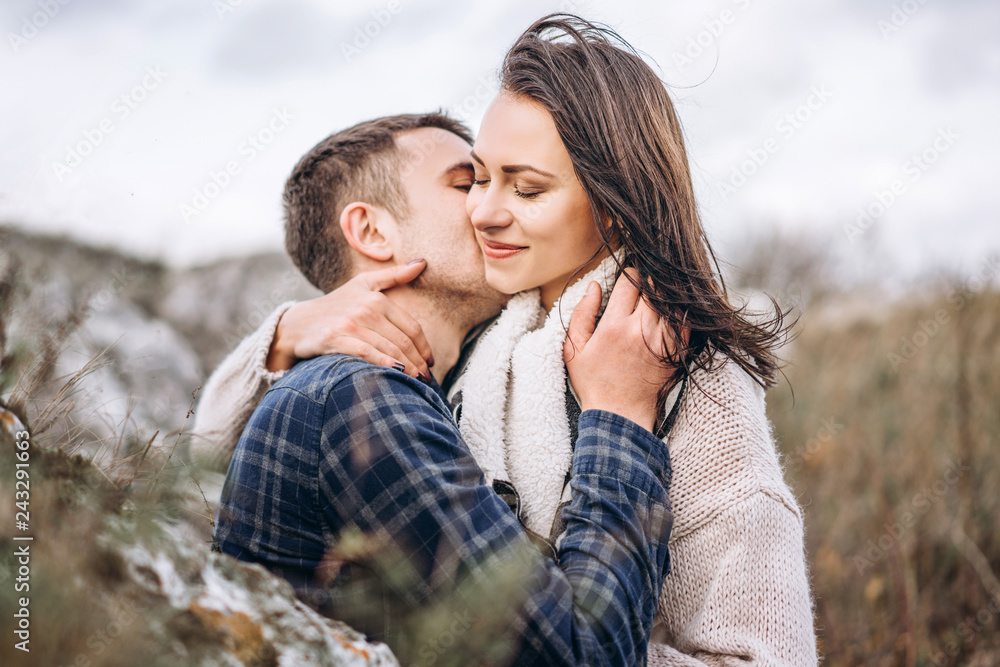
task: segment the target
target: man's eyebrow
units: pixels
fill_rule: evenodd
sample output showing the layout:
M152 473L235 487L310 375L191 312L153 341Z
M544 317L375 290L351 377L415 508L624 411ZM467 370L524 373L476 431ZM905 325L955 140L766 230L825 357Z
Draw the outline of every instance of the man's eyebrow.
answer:
M468 161L461 161L450 166L442 172L445 177L450 176L458 172L467 172L474 171L472 163Z
M520 164L518 165L506 165L501 168L501 172L509 174L514 174L526 171L532 171L546 177L553 178L557 177L553 174L533 166L524 164ZM471 151L471 156L476 162L485 167L484 163L474 151Z

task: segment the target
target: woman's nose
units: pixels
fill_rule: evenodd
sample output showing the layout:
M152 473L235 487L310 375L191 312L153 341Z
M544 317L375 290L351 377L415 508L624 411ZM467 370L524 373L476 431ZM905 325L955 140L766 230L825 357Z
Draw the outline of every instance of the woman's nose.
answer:
M471 221L475 229L481 232L488 229L505 227L513 223L513 218L509 211L499 202L493 188L491 186L476 199L471 202L473 206L470 216Z

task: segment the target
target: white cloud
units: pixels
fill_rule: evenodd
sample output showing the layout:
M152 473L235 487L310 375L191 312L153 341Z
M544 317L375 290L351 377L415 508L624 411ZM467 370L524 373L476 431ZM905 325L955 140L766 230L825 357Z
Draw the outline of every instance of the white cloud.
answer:
M285 177L301 155L329 133L370 116L440 107L456 109L471 98L467 119L475 127L485 106L471 97L494 75L506 48L534 17L567 3L462 3L370 0L362 3L244 0L220 18L209 1L146 2L70 2L20 47L0 49L5 88L0 129L0 218L28 227L59 232L183 264L281 246L280 196ZM732 0L697 3L578 1L578 12L609 23L658 63L678 102L706 222L715 236L729 237L752 221L781 220L790 225L836 227L853 218L942 127L953 126L962 139L888 210L876 236L915 262L969 261L1000 246L1000 191L991 184L1000 137L995 121L1000 109L1000 9L988 0L953 3L931 0L885 39L876 23L891 16L891 5ZM233 158L248 135L263 128L275 106L291 109L295 120L226 186L193 224L185 224L177 210ZM781 144L735 194L722 198L718 184L771 137ZM52 166L108 117L115 126L72 173L60 180ZM115 117L112 104L142 81L146 67L160 65L170 75L124 118ZM805 102L814 86L827 86L834 94L787 138L775 124ZM23 1L4 4L0 14L7 31L18 34L38 5ZM345 56L345 43L359 51Z

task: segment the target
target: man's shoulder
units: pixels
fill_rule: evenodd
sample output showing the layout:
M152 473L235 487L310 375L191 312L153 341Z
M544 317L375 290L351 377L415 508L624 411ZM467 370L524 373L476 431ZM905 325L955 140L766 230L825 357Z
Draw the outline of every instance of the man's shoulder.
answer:
M290 390L316 403L335 401L341 396L351 397L352 402L359 393L368 397L415 396L430 403L443 403L443 397L429 386L397 370L376 365L352 356L334 354L322 356L299 362L274 385L268 393L277 393Z
M322 401L333 387L358 373L364 373L374 366L357 358L339 354L331 354L317 357L299 362L271 387L271 391L282 390L292 390L314 400Z

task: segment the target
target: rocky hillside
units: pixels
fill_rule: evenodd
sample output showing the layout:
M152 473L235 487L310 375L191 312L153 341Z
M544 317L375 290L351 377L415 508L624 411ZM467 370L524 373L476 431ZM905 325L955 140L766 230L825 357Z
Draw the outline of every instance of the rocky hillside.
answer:
M399 665L386 645L370 643L347 625L323 617L298 600L285 580L211 550L211 510L204 498L200 474L186 463L182 445L192 399L210 369L278 302L314 295L285 258L269 254L178 273L110 251L0 228L0 499L0 597L1 665L251 665L261 667L312 665Z
M111 250L88 247L63 239L33 235L0 227L0 271L10 272L17 287L9 336L12 350L45 349L56 354L49 367L37 369L35 399L46 404L66 379L87 366L88 372L73 388L69 413L60 415L59 427L47 437L72 439L86 433L98 440L144 431L169 433L184 427L193 396L216 365L248 333L278 304L318 295L283 254L260 255L183 271L172 271L159 264L139 261Z
M163 458L152 456L133 468L134 479L128 487L107 481L107 476L82 457L33 446L7 411L0 430L0 491L4 498L15 498L15 462L24 461L30 492L24 517L18 505L0 501L0 524L10 528L0 533L0 618L5 640L0 646L0 665L47 665L127 666L252 665L258 667L317 665L399 665L386 645L371 644L347 625L324 618L296 598L289 584L262 569L210 551L207 545L185 539L167 518L180 500L178 481L162 471Z

